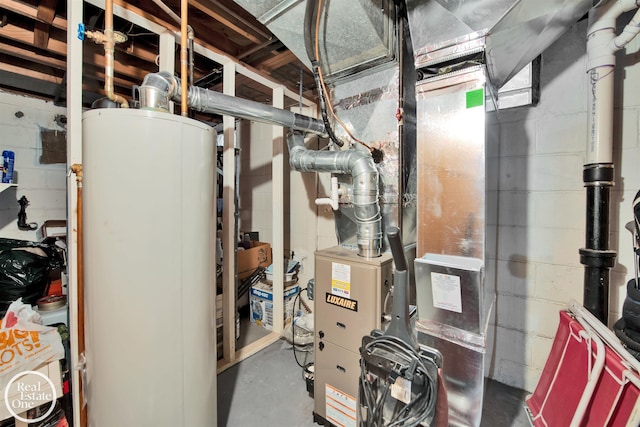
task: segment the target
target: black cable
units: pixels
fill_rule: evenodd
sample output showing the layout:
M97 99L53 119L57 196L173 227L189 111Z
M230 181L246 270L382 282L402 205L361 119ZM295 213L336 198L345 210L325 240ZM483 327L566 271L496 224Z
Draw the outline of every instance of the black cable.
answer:
M415 378L417 376L423 379L423 386L414 399L397 412L393 414L387 427L414 427L418 425L430 416L434 415L437 395L437 375L429 371L420 355L403 341L396 337L383 335L375 338L363 348L361 363L361 376L360 380L364 403L367 409L366 426L375 427L379 421L383 421L384 409L391 381L395 382L391 374L396 374L403 377L408 376L406 371L415 367L415 373L408 372ZM385 387L380 396L368 386L365 354L373 354L391 361L395 364L394 370L388 373L385 382ZM392 355L394 359L389 359L386 355ZM361 420L364 418L361 410ZM381 389L379 384L377 390Z
M640 360L640 342L638 342L629 337L626 330L626 323L624 318L620 318L613 326L614 333L620 340L626 348L636 359Z
M326 104L328 102L324 97L322 86L318 70L319 66L319 60L316 56L314 48L315 42L314 19L320 11L317 10L317 0L307 0L304 19L304 39L306 52L312 66L312 71L318 93L319 105L323 122L328 135L331 141L340 147L343 147L343 142L338 139L334 132L328 119Z

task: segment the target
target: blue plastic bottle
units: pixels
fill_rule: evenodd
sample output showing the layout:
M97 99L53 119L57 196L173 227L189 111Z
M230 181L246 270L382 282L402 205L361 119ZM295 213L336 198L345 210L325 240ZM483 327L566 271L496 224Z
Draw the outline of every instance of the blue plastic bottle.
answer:
M14 170L15 154L13 151L6 150L2 152L3 163L2 164L2 183L6 183L9 184L13 183L13 174Z

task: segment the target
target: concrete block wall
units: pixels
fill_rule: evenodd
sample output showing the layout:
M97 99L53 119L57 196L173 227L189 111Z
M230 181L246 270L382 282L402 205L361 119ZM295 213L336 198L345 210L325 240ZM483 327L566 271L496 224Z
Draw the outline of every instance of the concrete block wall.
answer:
M539 105L492 113L488 118L488 206L488 235L487 284L496 284L497 294L495 320L491 327L495 335L491 351L489 376L510 385L533 391L546 361L558 325L559 313L572 299L582 303L584 269L579 260L579 250L585 243L586 192L582 180L582 171L586 158L588 81L586 71L586 36L587 22L583 19L542 54L541 95ZM640 69L637 59L640 45L637 40L618 56L615 110L616 132L614 136L616 185L612 192L611 248L618 251L618 262L611 275L610 324L620 317L622 303L626 294L625 283L634 274L630 234L623 225L631 219L631 201L640 187L639 157Z
M66 109L37 99L12 94L0 91L0 151L9 150L16 152L15 170L17 174L17 188L11 188L0 193L0 237L36 241L40 236L34 231L22 231L17 228L17 215L21 206L16 202L24 195L30 201L26 210L28 222L34 222L40 227L45 220L63 220L67 218L66 205L66 164L44 165L39 162L42 151L40 129L65 130L55 123L54 119L57 114L66 115Z

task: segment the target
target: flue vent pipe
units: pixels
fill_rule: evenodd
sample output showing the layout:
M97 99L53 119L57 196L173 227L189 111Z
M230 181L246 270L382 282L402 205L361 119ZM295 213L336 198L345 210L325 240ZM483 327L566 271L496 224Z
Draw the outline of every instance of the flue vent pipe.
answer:
M202 88L191 86L188 91L187 103L192 109L201 112L227 115L269 124L274 124L300 131L313 133L323 137L327 137L324 124L320 121L313 118L253 101L235 97ZM145 77L140 88L141 92L154 94L141 101L141 108L165 108L169 100L181 103L181 88L180 79L168 72L151 73Z
M615 34L617 18L624 13L638 8L640 0L619 0L600 3L589 11L589 25L587 37L587 71L590 83L588 110L588 136L587 161L583 170L583 181L587 190L586 213L586 243L585 248L580 249L580 261L585 266L583 303L586 309L602 322L607 325L609 306L609 269L615 265L616 252L609 249L609 229L610 191L614 183L613 146L614 84L615 52L622 48L640 32L637 13L619 36Z
M321 151L309 150L305 147L302 133L293 131L288 134L287 139L290 157L290 165L292 169L303 172L322 172L342 174L350 174L353 179L353 200L354 210L357 226L357 242L359 255L368 258L380 256L382 248L382 220L378 198L378 172L370 152L362 150L352 149L337 151Z
M338 151L315 151L306 149L302 132L309 132L327 138L324 123L313 118L252 101L227 95L202 88L190 86L188 96L188 104L193 110L209 113L222 114L290 128L293 132L288 135L288 142L291 168L300 171L321 172L349 174L353 177L353 190L355 214L357 226L358 255L368 258L380 256L382 248L382 220L378 197L378 172L370 152L353 149ZM140 88L141 93L150 94L141 99L141 108L166 108L169 100L181 102L181 88L180 79L168 72L147 74Z
M186 35L188 42L188 65L189 83L193 83L193 45L195 38L193 27L187 23L187 12L183 7L187 7L181 2L181 11L184 15L184 23L180 16L179 16L161 0L151 0L175 21L180 24L181 32L181 78L186 81L182 70L182 59L184 44L184 32L183 27L186 27Z

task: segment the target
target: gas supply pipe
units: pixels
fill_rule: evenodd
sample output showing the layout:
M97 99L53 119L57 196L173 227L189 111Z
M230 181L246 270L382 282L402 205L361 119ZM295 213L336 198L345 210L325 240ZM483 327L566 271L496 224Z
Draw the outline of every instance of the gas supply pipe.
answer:
M104 45L105 53L105 90L107 98L119 104L123 108L128 108L129 105L126 99L114 93L114 58L115 44L125 42L127 37L119 33L114 33L113 26L113 0L106 0L105 5L105 26L104 33L93 31L85 31L84 36L94 41L95 43Z

